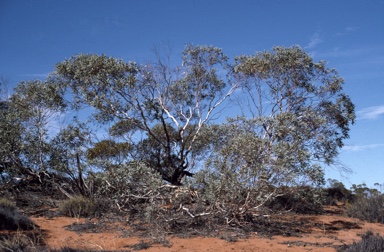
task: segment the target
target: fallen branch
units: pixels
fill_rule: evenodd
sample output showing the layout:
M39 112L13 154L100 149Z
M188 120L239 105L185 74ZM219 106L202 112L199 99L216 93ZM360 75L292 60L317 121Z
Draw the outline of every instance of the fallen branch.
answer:
M188 208L181 206L181 210L182 209L188 213L188 215L189 215L193 218L201 216L209 215L212 213L202 213L194 215L190 212Z
M253 208L253 209L257 209L262 206L273 196L275 197L275 198L283 195L285 194L279 194L275 195L277 189L274 190L274 191L267 196L265 200L258 205L254 207Z
M70 199L71 199L74 197L71 195L66 191L58 184L56 183L52 183L57 186L62 193Z

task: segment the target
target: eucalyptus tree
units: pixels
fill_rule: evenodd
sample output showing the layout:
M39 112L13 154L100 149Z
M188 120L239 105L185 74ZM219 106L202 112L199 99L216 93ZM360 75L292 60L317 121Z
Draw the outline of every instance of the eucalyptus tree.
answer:
M23 144L22 141L22 133L24 128L21 120L16 111L12 107L12 105L9 100L0 101L0 175L6 175L12 177L20 172L18 164L20 165L19 158Z
M56 114L64 111L66 106L63 100L60 92L56 87L40 81L20 82L11 94L1 101L0 112L0 127L1 145L0 150L2 166L7 166L7 173L10 177L30 175L39 177L40 174L48 169L47 163L49 158L50 147L49 124Z
M48 163L51 171L62 176L70 178L72 183L79 191L83 195L90 195L90 190L84 180L87 175L91 170L86 158L86 153L92 142L93 133L86 123L79 122L76 117L75 120L61 129L50 141L49 161Z
M50 145L49 143L50 139L49 131L53 124L52 122L55 118L58 115L64 111L66 107L65 101L63 99L63 95L58 88L54 85L37 80L33 81L22 82L17 85L11 98L12 105L14 110L17 111L18 115L22 121L23 129L21 134L23 143L22 151L18 158L21 166L27 167L29 169L36 172L44 172L48 170L47 163L49 159Z
M236 58L234 66L234 76L237 80L242 91L234 99L241 109L240 115L229 120L229 123L223 126L222 134L227 133L225 141L221 141L217 147L216 155L211 158L209 163L210 167L230 176L236 183L263 191L266 198L273 189L283 185L291 186L300 182L318 184L324 183L324 176L323 165L330 165L337 164L337 157L345 139L349 137L350 126L355 120L354 106L350 99L343 91L343 80L334 69L328 69L324 61L316 62L301 48L295 46L290 48L280 47L275 47L272 52L268 51L260 52L250 56L241 56Z
M5 179L5 175L11 176L12 178L13 174L17 174L17 168L16 164L22 147L22 134L23 128L22 121L19 115L17 110L15 110L6 89L7 82L3 78L0 81L0 90L1 94L0 101L0 174L3 180Z
M95 118L100 122L114 122L114 131L117 135L134 136L142 136L136 143L143 149L150 148L151 159L159 160L155 162L149 162L147 154L139 158L160 173L164 180L176 185L180 184L184 176L192 176L190 170L193 166L194 152L194 145L203 126L211 120L214 112L229 96L238 86L234 83L229 83L223 73L230 70L228 66L228 59L221 49L211 46L197 46L187 45L182 54L182 62L180 66L173 67L169 59L159 57L156 62L145 65L141 65L101 55L77 55L56 65L56 81L73 91L75 104L87 104L96 109Z

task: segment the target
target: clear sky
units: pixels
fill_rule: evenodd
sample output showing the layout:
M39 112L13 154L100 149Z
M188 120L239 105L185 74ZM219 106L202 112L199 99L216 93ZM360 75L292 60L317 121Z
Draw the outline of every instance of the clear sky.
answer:
M13 87L21 80L43 78L54 69L55 64L78 53L102 53L127 60L143 62L151 58L151 47L169 41L176 52L181 52L186 42L198 45L213 45L221 48L231 57L242 54L252 54L258 51L268 50L277 45L287 46L300 45L317 60L326 60L330 68L336 68L345 81L345 92L350 95L356 106L357 120L350 133L351 138L347 142L340 155L340 162L354 171L346 179L340 176L339 172L333 169L327 169L327 176L340 180L348 187L353 183L358 184L365 182L370 187L376 182L384 184L384 0L378 0L262 0L137 0L33 0L0 0L0 76L8 80Z

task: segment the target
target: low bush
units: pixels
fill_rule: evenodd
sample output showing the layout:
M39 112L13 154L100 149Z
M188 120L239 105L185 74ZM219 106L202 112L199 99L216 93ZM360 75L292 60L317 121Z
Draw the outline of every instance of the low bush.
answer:
M362 236L362 240L358 243L355 243L349 246L345 251L346 252L363 252L361 251L368 252L379 252L384 251L384 238L377 234L375 235L370 231L367 232L367 233Z
M30 238L25 235L21 234L17 234L15 235L2 235L0 238L0 251L10 251L14 252L37 251L33 242Z
M369 197L360 197L351 204L347 206L346 212L348 216L360 219L365 221L372 222L384 223L384 195L376 195Z
M59 206L59 210L63 215L71 217L90 217L97 216L101 212L97 209L99 209L98 204L95 200L81 196L77 196L70 199L64 200Z
M154 171L143 162L133 162L121 165L117 165L111 169L114 172L102 172L93 174L91 179L94 186L93 196L99 198L106 198L114 202L113 206L117 206L119 210L129 210L134 205L149 202L157 193L161 193L159 189L164 183L160 175Z
M0 230L29 230L34 228L35 226L33 222L27 217L23 215L19 212L16 209L15 205L11 202L7 200L1 198L0 203Z

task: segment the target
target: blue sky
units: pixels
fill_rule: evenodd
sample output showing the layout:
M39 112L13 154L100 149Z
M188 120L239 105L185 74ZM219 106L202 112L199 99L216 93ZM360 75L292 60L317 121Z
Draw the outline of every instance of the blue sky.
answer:
M330 68L336 68L345 81L345 92L350 95L356 106L357 120L350 133L351 137L341 152L339 161L354 171L345 178L335 169L327 169L327 176L340 180L349 187L352 183L359 184L365 182L370 187L376 182L384 184L384 0L324 0L320 1L310 0L272 1L242 0L231 1L225 0L126 0L103 1L95 0L0 0L0 76L8 80L13 87L21 80L43 78L54 69L55 64L78 53L102 53L124 59L142 62L151 58L151 47L166 42L170 42L176 53L180 53L186 43L205 45L214 45L221 48L231 57L242 54L252 54L258 51L268 50L277 45L287 46L300 45L317 60L326 60Z

